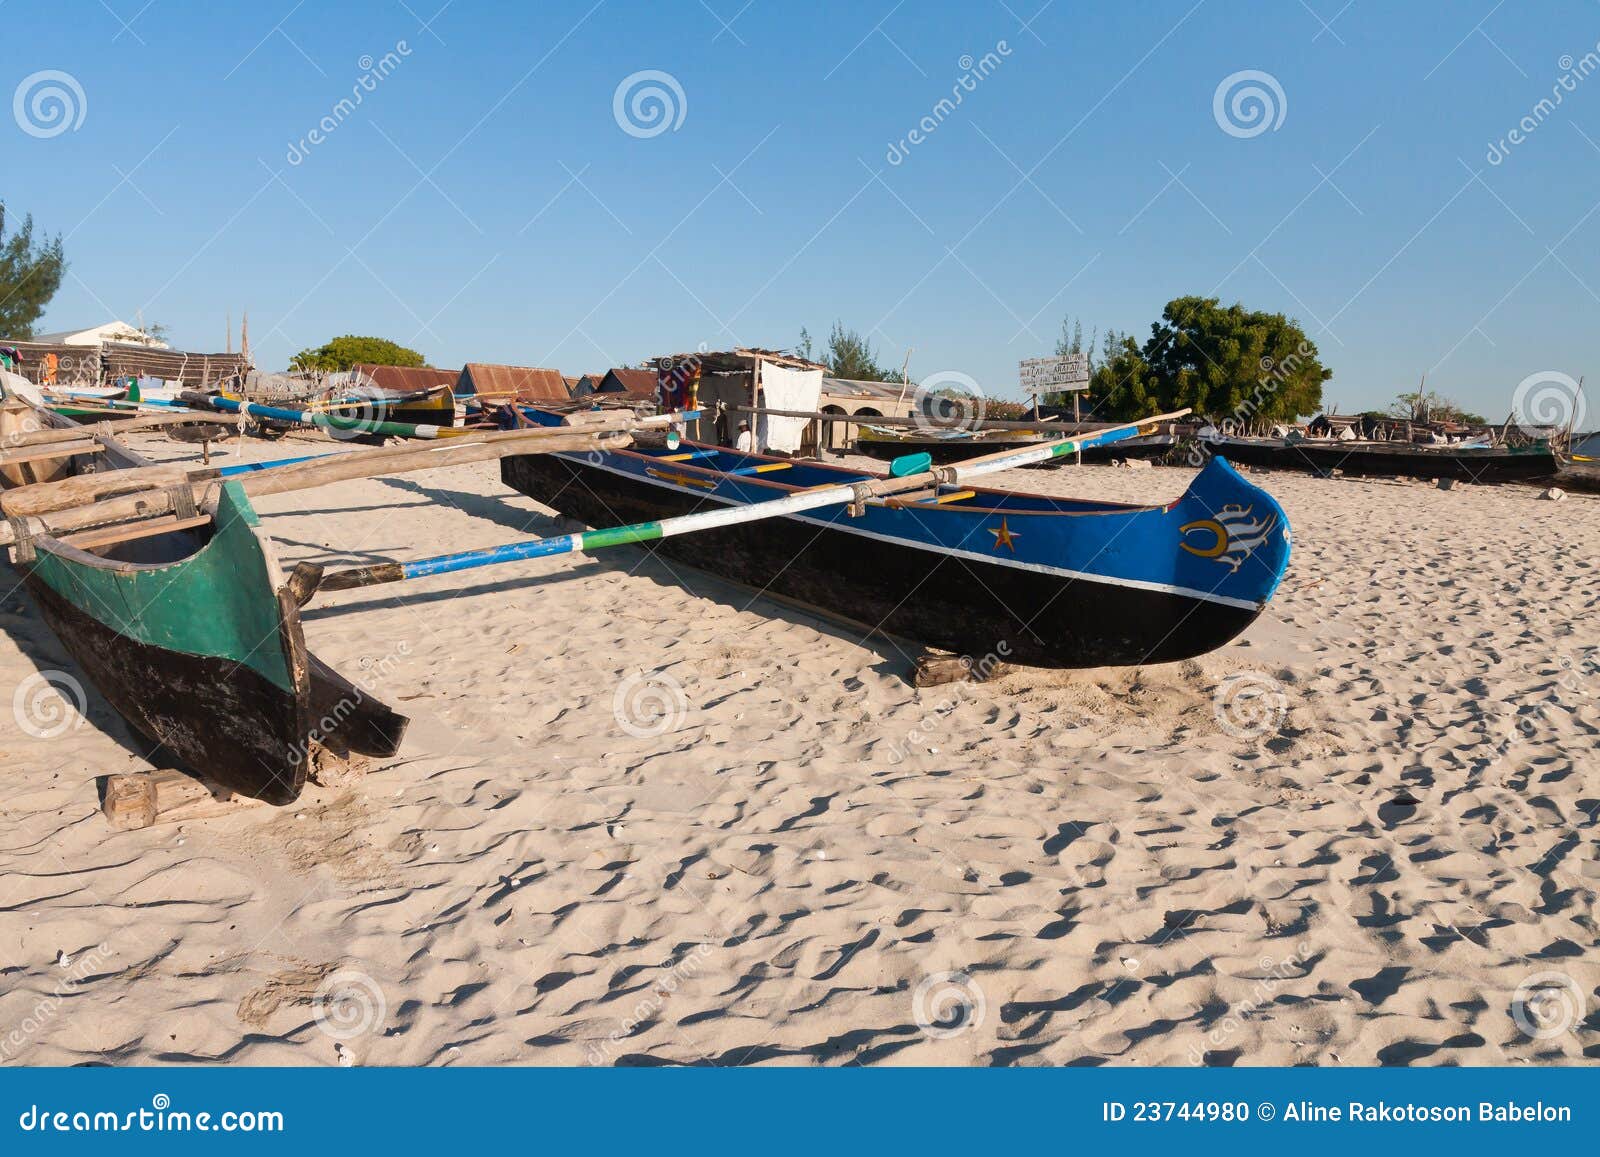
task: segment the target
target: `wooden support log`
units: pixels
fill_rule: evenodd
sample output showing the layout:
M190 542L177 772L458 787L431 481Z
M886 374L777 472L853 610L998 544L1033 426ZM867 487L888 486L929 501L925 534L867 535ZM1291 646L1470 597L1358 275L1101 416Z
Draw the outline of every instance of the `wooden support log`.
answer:
M157 825L217 818L269 805L260 800L238 794L221 785L174 768L98 777L97 783L101 799L101 810L113 831L134 831ZM311 769L311 780L321 791L308 788L298 802L312 806L334 797L331 790L349 787L364 777L368 766L365 760L344 761L328 756Z
M101 776L101 809L113 831L139 830L158 824L212 818L257 806L265 806L261 801L236 794L224 787L174 769L160 769L152 772Z
M387 475L494 460L519 454L621 449L632 443L631 435L621 431L581 432L552 428L553 434L533 440L529 431L505 431L480 439L465 439L335 455L242 476L238 480L251 497L317 487L351 479ZM207 506L220 469L196 470L171 465L110 472L21 488L0 495L0 509L10 518L24 518L33 534L53 536L90 527L172 513L171 486L190 485L196 503ZM10 521L0 523L0 546L15 542L15 527ZM121 478L134 479L135 486L118 485ZM66 493L51 487L68 487Z
M106 422L91 425L86 423L64 428L44 427L0 436L0 446L11 448L51 444L93 437L109 436L113 431L118 434L140 430L199 422L216 423L217 415L207 412L195 412L152 415L122 420L114 424Z
M82 550L90 550L140 538L196 527L211 522L211 515L196 515L183 518L170 515L68 535L61 539L64 543Z
M920 688L966 681L986 682L1012 673L1016 668L1011 665L997 662L985 668L976 667L968 657L929 650L915 659L913 682L916 687Z
M50 447L24 447L18 451L0 453L0 466L71 457L82 454L103 453L103 447L97 440L82 440L74 442L64 442Z

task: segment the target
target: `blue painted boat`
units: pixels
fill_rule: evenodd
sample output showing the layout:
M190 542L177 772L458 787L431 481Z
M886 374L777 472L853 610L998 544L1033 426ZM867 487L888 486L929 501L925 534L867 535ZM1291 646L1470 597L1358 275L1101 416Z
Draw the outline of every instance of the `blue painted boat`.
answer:
M1131 505L939 485L923 492L816 510L654 541L646 549L758 591L779 595L877 632L968 655L1044 667L1089 667L1179 660L1214 650L1242 632L1265 608L1289 564L1290 527L1277 501L1214 457L1177 501L1164 505ZM827 464L768 457L686 442L674 447L637 445L622 451L511 457L501 461L505 483L566 515L596 527L661 520L724 506L766 503L810 488L882 477Z

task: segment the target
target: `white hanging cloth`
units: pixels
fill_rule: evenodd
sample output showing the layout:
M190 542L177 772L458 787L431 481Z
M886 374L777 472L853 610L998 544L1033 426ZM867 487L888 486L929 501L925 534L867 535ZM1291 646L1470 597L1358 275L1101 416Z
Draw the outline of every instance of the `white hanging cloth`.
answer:
M823 373L821 369L798 369L762 362L760 366L761 400L759 404L764 409L816 412L820 401ZM759 418L757 429L758 448L794 453L800 449L803 434L811 419L773 416L763 413Z

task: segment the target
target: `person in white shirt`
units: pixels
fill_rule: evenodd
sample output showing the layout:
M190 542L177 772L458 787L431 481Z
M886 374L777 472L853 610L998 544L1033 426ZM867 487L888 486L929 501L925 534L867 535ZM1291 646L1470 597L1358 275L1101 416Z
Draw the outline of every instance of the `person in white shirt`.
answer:
M742 453L754 453L754 441L747 421L741 421L735 444L735 449Z

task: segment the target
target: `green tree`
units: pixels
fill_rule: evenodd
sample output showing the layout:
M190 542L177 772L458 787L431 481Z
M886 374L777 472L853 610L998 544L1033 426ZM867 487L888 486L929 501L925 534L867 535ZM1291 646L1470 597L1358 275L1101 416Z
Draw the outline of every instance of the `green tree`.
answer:
M824 359L831 377L851 380L872 381L899 381L898 375L879 366L870 341L852 329L847 329L837 320L831 331Z
M294 370L341 371L348 370L358 364L369 364L420 367L427 364L421 353L385 339L365 336L345 335L333 339L319 347L303 350L291 360L290 368Z
M25 216L19 229L8 240L5 235L5 206L0 202L0 336L26 341L33 336L35 324L59 288L66 266L60 237L44 238L34 243L32 215Z
M1247 310L1240 304L1222 307L1218 299L1189 296L1170 301L1142 347L1123 336L1090 379L1091 410L1100 418L1130 420L1188 407L1197 415L1240 428L1289 421L1318 412L1322 405L1322 383L1333 376L1300 326L1284 315Z
M1059 357L1075 354L1086 354L1088 372L1092 376L1105 357L1096 348L1099 337L1098 329L1092 331L1089 337L1085 339L1081 320L1069 315L1063 319L1054 354ZM1067 406L1071 404L1072 393L1068 391L1046 392L1040 399L1041 404L1052 406ZM1116 332L1107 330L1105 352L1110 352Z

